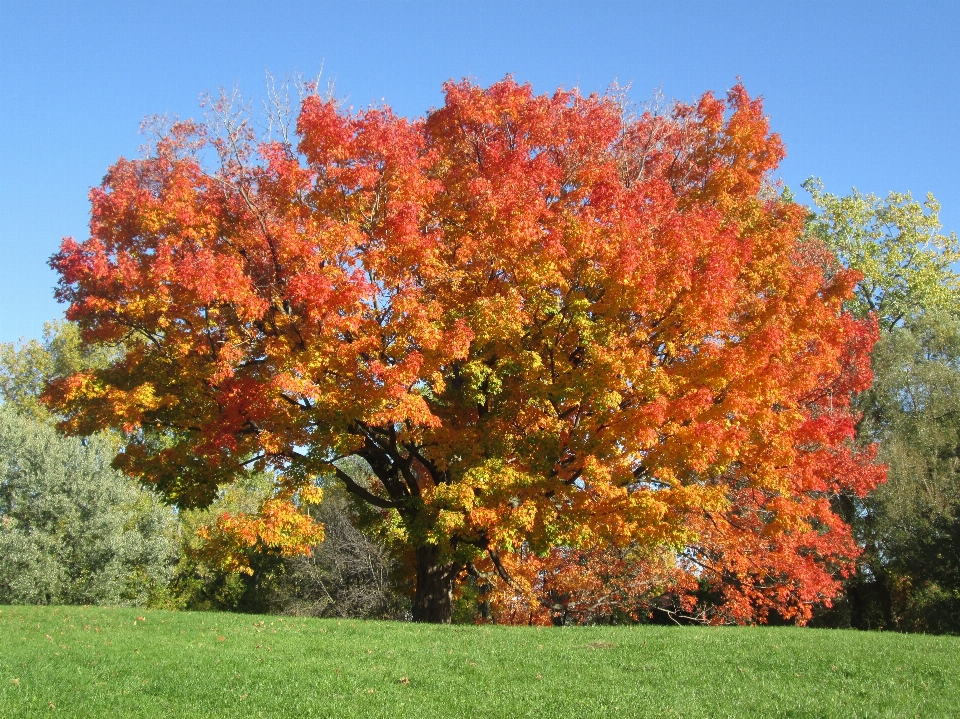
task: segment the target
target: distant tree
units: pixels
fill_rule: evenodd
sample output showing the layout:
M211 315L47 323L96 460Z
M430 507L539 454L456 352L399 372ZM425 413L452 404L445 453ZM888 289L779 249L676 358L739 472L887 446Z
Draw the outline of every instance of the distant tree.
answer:
M40 396L49 381L70 376L78 372L103 367L123 352L119 346L104 345L86 346L81 343L79 328L76 324L68 321L45 322L42 342L32 339L20 344L10 343L0 343L0 398L3 402L16 408L20 413L42 421L51 421L55 419L46 405L40 401Z
M316 95L305 97L293 136L262 142L222 104L222 128L174 124L144 159L118 161L94 192L90 239L66 239L51 264L62 275L58 291L87 346L124 343L122 358L53 382L44 397L73 433L116 427L126 438L117 466L158 487L182 507L207 505L249 466L273 470L277 485L261 516L226 517L216 525L221 547L242 549L262 540L295 552L312 544L303 511L321 476L335 477L353 495L394 515L415 567L414 619L450 622L456 583L467 571L508 576L509 554L604 546L670 549L680 570L709 584L719 599L714 621L757 621L774 611L804 622L813 604L829 600L858 549L827 499L838 492L866 493L880 478L868 452L851 447L850 392L865 389L873 326L841 311L857 276L840 268L829 274L800 246L804 209L777 197L767 179L785 152L756 101L739 85L722 101L709 94L668 114L626 115L621 98L562 91L543 97L509 79L484 89L467 82L446 84L444 106L413 122L383 108L354 113ZM368 488L341 464L352 457L377 478Z
M204 513L180 513L176 515L179 559L165 602L171 606L196 609L227 609L253 611L267 611L276 608L271 599L275 580L282 572L283 563L274 544L263 541L256 531L271 535L259 514L271 498L272 480L255 473L246 473L236 486L220 493L211 511ZM80 372L102 368L122 357L125 350L122 342L83 347L77 325L69 321L45 322L43 340L0 344L0 396L5 404L36 420L52 424L58 419L39 399L49 382ZM99 433L97 443L117 449L120 434L108 431ZM274 516L273 529L282 528L285 519L292 519L295 528L303 523L296 514L289 516L282 512ZM319 539L318 529L314 528L308 538Z
M176 549L173 513L158 498L109 466L116 447L97 436L85 441L59 436L53 428L31 417L20 415L9 405L0 405L0 603L144 605L163 593L170 578Z
M855 192L844 198L826 193L819 182L811 179L804 186L812 194L817 213L809 219L808 232L835 252L842 265L864 273L849 307L861 317L874 312L883 331L872 353L873 384L854 404L863 417L857 430L861 443L879 443L879 458L888 465L888 481L864 499L847 494L837 498L839 511L851 522L864 549L856 574L846 583L846 600L818 621L870 628L929 631L960 631L960 582L958 576L960 497L960 278L953 268L960 257L960 244L955 234L941 235L938 204L931 195L922 205L908 194L891 193L885 200Z
M881 456L888 465L888 483L869 496L861 519L867 552L863 555L863 566L871 580L884 584L873 593L880 600L872 613L864 606L859 620L902 630L960 632L960 406L960 318L941 313L928 312L915 317L885 335L874 349L875 384L860 403L867 411L860 431L869 438L881 438Z
M960 277L952 268L960 259L960 241L955 232L944 236L939 219L940 205L930 193L922 204L909 194L892 192L884 199L854 190L847 196L838 196L825 192L819 179L810 178L802 186L812 195L815 213L808 218L807 235L824 243L837 256L844 267L855 269L863 275L848 306L857 316L864 317L871 313L877 317L882 330L890 330L919 313L934 311L960 315Z

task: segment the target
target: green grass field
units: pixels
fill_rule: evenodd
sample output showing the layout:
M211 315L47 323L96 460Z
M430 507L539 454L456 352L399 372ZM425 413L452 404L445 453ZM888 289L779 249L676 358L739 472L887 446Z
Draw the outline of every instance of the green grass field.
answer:
M843 717L960 717L960 638L784 628L625 627L533 628L438 626L344 620L309 620L268 616L105 609L97 607L0 607L0 716L13 719L55 715L71 717L426 717Z

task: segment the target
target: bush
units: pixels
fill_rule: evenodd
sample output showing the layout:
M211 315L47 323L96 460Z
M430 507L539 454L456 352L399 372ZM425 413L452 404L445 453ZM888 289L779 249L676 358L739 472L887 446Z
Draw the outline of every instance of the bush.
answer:
M364 512L372 514L371 510L352 501L343 489L334 485L324 489L324 500L314 511L315 517L325 526L325 541L313 549L313 555L285 559L286 572L278 590L278 599L285 613L304 616L398 619L410 619L409 599L396 589L395 580L398 573L398 563L389 545L379 539L370 524L376 517L363 517Z
M170 578L176 551L174 512L149 492L109 467L116 448L103 436L82 440L62 437L49 425L18 413L8 405L0 405L0 604L72 604L145 605L163 593Z

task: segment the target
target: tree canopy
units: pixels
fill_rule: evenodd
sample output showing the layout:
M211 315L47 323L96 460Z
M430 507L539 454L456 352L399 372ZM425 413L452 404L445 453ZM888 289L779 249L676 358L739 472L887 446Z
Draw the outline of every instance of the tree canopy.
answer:
M960 282L951 267L960 261L960 242L955 233L942 234L939 218L940 205L930 193L922 203L913 199L910 193L891 192L885 199L853 190L849 196L839 196L826 192L818 179L810 178L803 185L812 197L816 211L809 219L808 232L826 244L844 265L862 273L850 308L859 316L876 315L883 329L891 329L920 312L937 311L960 313Z
M291 139L258 139L221 104L222 128L177 122L141 160L119 159L93 193L89 240L66 239L51 265L62 275L57 293L89 346L123 343L124 353L106 365L53 381L45 396L72 433L116 426L126 434L116 466L156 485L181 506L202 506L248 466L275 470L279 499L292 512L321 475L335 476L352 493L396 519L396 530L416 558L415 620L449 622L454 581L467 569L509 581L519 553L607 545L669 552L677 572L720 596L716 621L753 621L775 611L803 622L814 603L829 600L858 549L828 501L837 492L867 493L882 477L869 449L854 449L850 395L869 385L868 356L877 326L843 310L860 275L843 268L825 269L824 248L802 239L805 210L777 195L768 178L785 153L757 101L737 85L723 101L710 94L666 114L626 112L619 95L539 94L509 78L485 89L466 81L444 85L445 104L416 121L398 118L386 106L355 112L314 94L305 97Z

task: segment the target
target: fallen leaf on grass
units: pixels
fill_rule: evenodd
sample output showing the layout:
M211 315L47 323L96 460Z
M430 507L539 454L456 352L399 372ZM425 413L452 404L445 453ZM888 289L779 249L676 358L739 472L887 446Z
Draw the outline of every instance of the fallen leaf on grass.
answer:
M401 684L405 684L409 685L410 684L410 680L406 677L402 677L399 681Z
M19 686L20 682L19 678L14 678L12 679L11 680L11 684L12 683Z

